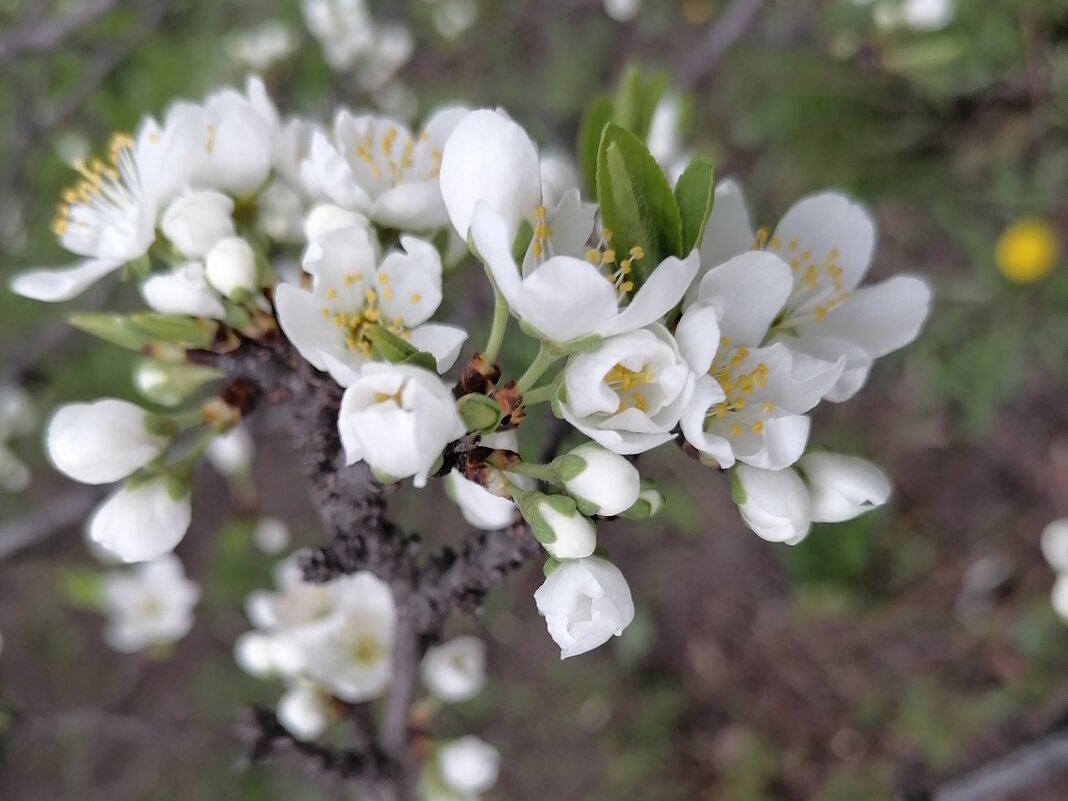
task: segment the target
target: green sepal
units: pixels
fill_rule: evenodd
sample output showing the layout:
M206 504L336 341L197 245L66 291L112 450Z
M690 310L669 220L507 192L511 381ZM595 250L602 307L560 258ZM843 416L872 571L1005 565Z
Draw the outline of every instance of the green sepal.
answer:
M147 278L151 271L151 261L148 254L144 254L136 259L127 262L123 265L122 276L123 280L138 279Z
M365 326L363 333L380 356L391 363L397 363L414 354L417 350L402 339L378 325L373 324Z
M738 506L744 505L747 501L747 494L738 477L736 471L732 470L729 473L732 501Z
M543 563L543 575L547 578L559 569L562 564L562 562L554 557L550 557Z
M489 434L496 430L501 421L502 413L500 406L492 399L483 394L472 393L463 396L458 401L458 408L468 430L484 434Z
M224 377L223 373L213 368L197 365L178 363L146 358L139 361L136 371L150 365L166 374L164 380L160 385L153 387L137 387L139 393L151 402L164 406L172 407L178 405L209 383Z
M377 468L371 468L372 475L377 482L384 485L393 484L397 483L399 479ZM437 471L431 471L432 474Z
M694 248L699 247L702 241L706 224L712 212L714 200L714 172L711 164L700 160L694 160L679 177L674 192L679 212L682 230L682 254L687 254Z
M625 259L634 247L639 247L645 255L635 262L632 274L636 286L640 284L663 259L669 256L683 256L682 227L677 204L668 179L641 140L634 134L615 124L609 124L605 130L598 155L597 195L604 224L612 232L612 245L618 260Z
M520 266L523 262L534 236L534 229L531 223L527 220L523 218L514 236L511 251L512 257Z
M146 333L133 323L129 316L103 312L105 313L72 313L68 318L69 323L75 328L105 341L133 351L142 351L152 340Z
M437 372L437 360L430 352L418 351L401 360L398 364L416 366L433 372Z
M590 353L595 351L600 347L603 342L603 338L599 335L595 334L589 334L584 336L570 341L561 346L562 351L567 354L582 353Z
M574 499L578 512L584 516L590 518L597 516L599 512L599 508L596 504L581 498L574 498Z
M133 324L143 331L153 340L173 344L185 349L201 349L209 347L214 341L219 327L218 321L183 316L154 313L141 313L130 316Z
M578 476L587 469L587 461L576 454L569 453L560 456L554 459L551 464L556 474L562 482L570 481Z
M144 420L144 425L146 430L155 435L169 439L173 439L177 434L179 429L175 422L171 419L163 415L147 414Z

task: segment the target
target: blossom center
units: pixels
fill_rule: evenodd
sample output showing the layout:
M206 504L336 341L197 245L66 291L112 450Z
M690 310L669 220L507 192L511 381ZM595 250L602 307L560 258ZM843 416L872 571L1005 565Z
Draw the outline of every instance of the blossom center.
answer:
M617 364L605 374L603 381L619 396L619 405L616 411L617 414L629 408L636 408L640 411L647 413L650 403L642 389L656 381L656 372L647 365L638 371L632 370L621 364Z
M753 396L766 387L770 370L767 363L747 364L750 360L749 348L741 347L729 352L727 358L710 368L709 373L718 383L725 397L723 401L711 406L706 414L706 422L711 423L731 415L740 418L731 423L729 431L732 436L740 436L747 426L754 434L763 432L765 418L775 410L774 402L767 400L761 401ZM721 341L721 347L729 347L729 340L725 336Z
M320 309L324 319L331 319L344 336L346 349L358 351L369 359L373 354L373 345L367 334L368 326L377 325L408 342L411 338L411 331L400 318L386 319L380 306L380 299L390 300L393 296L393 290L389 285L389 276L382 272L378 276L380 289L370 288L366 289L363 296L363 304L354 311L348 312L337 310L325 305ZM363 281L364 276L361 271L344 275L343 282L346 288ZM330 300L336 300L340 295L336 288L331 287L326 289L325 295ZM414 305L421 301L419 294L413 294L409 301Z
M821 257L805 246L803 242L795 238L784 243L779 236L769 236L768 229L762 226L758 231L752 249L775 251L787 262L795 276L800 275L800 294L795 305L819 299L810 312L817 322L824 320L829 313L850 298L850 291L843 289L843 270L839 262L841 254L839 247L832 247Z
M597 246L586 250L586 260L600 268L612 283L617 293L621 297L634 290L635 286L630 277L636 263L641 261L645 256L644 248L636 245L630 248L628 256L617 262L618 256L616 250L611 246L612 232L606 228L601 231L601 238Z
M130 206L136 202L137 176L133 154L135 142L129 134L117 132L110 138L107 159L95 158L88 162L78 159L73 162L73 167L82 178L61 193L61 200L52 223L52 229L55 236L62 237L69 232L72 223L81 227L88 227L89 223L82 214L75 214L76 208L81 207L106 216L110 221L121 220Z

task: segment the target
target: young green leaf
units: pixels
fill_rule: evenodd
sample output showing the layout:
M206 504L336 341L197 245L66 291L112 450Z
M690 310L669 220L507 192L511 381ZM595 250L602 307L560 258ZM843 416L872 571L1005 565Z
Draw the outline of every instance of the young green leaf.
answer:
M598 156L597 187L601 213L605 224L612 234L612 246L619 260L626 259L636 246L644 254L635 262L634 279L638 284L667 256L685 256L679 210L668 180L641 140L634 134L614 124L609 124L603 136Z
M711 165L701 160L694 160L680 176L675 188L675 196L681 220L683 253L687 253L701 244L706 223L712 211L714 199L714 173Z
M629 65L624 73L616 92L612 122L632 132L642 141L646 139L655 109L668 84L667 74L659 70L646 76L640 68L635 65Z
M588 192L596 194L597 157L602 136L606 125L611 121L613 113L613 102L606 96L599 96L592 101L587 108L579 128L577 146L579 160Z

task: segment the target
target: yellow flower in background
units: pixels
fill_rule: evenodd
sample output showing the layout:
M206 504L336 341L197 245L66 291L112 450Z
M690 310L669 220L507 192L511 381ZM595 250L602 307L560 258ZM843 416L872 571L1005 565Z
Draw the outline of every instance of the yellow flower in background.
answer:
M1057 235L1052 226L1044 219L1030 218L1019 220L1011 225L1001 234L996 245L995 258L999 269L1006 278L1017 283L1033 283L1043 280L1052 272L1060 256L1060 247Z

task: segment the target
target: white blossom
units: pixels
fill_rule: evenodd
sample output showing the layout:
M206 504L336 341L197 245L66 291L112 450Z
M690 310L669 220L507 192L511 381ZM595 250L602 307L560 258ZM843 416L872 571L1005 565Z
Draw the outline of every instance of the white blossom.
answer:
M768 320L770 341L784 343L795 352L832 362L843 356L846 364L835 386L825 396L832 401L846 400L865 385L873 360L905 346L917 336L929 310L932 293L925 281L912 275L899 275L874 285L859 287L871 264L876 235L875 223L867 211L844 195L828 192L807 196L790 209L770 236L763 230L754 233L740 186L731 180L717 186L714 209L706 228L701 250L702 270L712 269L755 247L779 256L791 271L785 286L791 287L774 320Z
M189 180L205 158L205 118L202 108L188 103L176 103L167 110L162 127L152 116L143 119L134 138L118 133L111 141L109 159L76 164L84 179L65 192L53 226L62 247L84 259L72 267L34 269L17 274L10 284L16 294L41 301L56 302L68 300L80 294L97 281L126 263L144 256L154 241L159 208Z
M904 0L901 7L901 19L906 26L918 31L935 31L943 29L950 25L955 17L956 9L956 0Z
M726 469L739 460L763 469L778 470L793 464L803 452L809 433L809 419L803 416L836 384L844 366L844 357L833 363L796 352L779 343L762 346L772 323L781 312L791 287L790 268L772 253L755 252L743 254L708 272L701 281L695 302L687 308L675 331L681 353L698 377L694 392L680 420L685 439L702 453L704 458Z
M155 312L221 320L225 318L226 310L218 293L207 283L203 262L189 262L177 266L168 272L153 274L141 283L140 292L147 306Z
M474 736L466 736L442 745L437 752L438 763L443 782L451 789L466 796L477 796L487 791L496 784L499 772L500 755L497 749Z
M661 325L652 325L647 328L607 338L593 351L576 354L570 358L565 369L560 411L569 423L604 447L618 454L639 453L669 442L693 391L694 377L671 334Z
M258 73L265 73L274 65L287 59L297 51L300 43L297 33L287 24L278 20L269 20L255 27L236 32L228 37L226 44L230 58L239 65Z
M46 437L47 450L53 463L60 471L79 482L87 484L104 484L118 481L130 475L158 457L169 442L168 438L150 430L150 417L144 409L131 403L115 399L102 399L89 403L70 404L59 408L49 422Z
M221 193L210 191L187 191L172 201L162 215L161 229L165 237L186 257L199 259L205 257L219 241L234 234L232 215L234 204L233 199Z
M416 136L402 123L385 117L338 112L330 138L320 133L313 136L309 158L303 170L311 173L327 198L341 207L362 213L381 225L410 231L431 230L442 227L448 220L439 182L443 148L457 124L467 113L466 108L444 108L428 119L422 132Z
M442 266L439 254L431 244L410 236L401 237L402 251L392 251L377 265L374 245L365 228L351 227L330 232L308 246L303 268L314 276L311 292L286 283L278 287L275 300L280 326L302 356L318 369L327 371L343 386L351 383L361 368L373 359L373 345L366 332L370 326L379 326L412 344L416 349L431 352L441 373L453 365L467 334L457 327L427 323L442 301Z
M302 741L309 741L317 738L328 728L333 716L333 712L330 697L314 682L298 682L286 690L277 703L276 711L278 720L293 736Z
M621 572L609 561L596 557L564 562L549 575L534 596L539 613L546 618L549 633L560 648L562 659L582 654L603 644L615 635L620 635L634 618L634 607L629 587Z
M206 157L196 172L196 181L205 187L221 190L240 198L251 196L263 185L272 169L277 138L280 126L277 112L260 78L253 76L248 79L244 93L228 87L212 93L204 100L203 109L207 119Z
M423 683L432 694L443 701L451 703L466 701L478 694L486 685L486 647L484 641L472 636L459 636L428 650L422 662L421 673Z
M434 373L418 367L372 363L364 367L359 376L344 393L338 420L338 425L348 465L363 460L372 468L395 480L412 477L417 488L424 486L431 469L447 444L463 435L466 429L457 409L451 391Z
M95 511L89 521L89 536L93 541L125 562L141 562L154 560L172 551L185 535L191 521L191 503L188 490L177 487L167 477L157 477L122 487L106 499Z
M606 14L615 21L621 23L630 21L636 17L640 10L641 6L641 0L603 0L603 6Z
M575 448L553 462L554 467L566 472L563 476L563 488L575 500L590 505L594 510L590 513L608 517L618 515L630 508L637 501L641 490L639 472L630 461L594 443L586 443Z
M102 607L109 620L103 636L110 646L119 652L133 652L152 646L176 642L188 633L193 623L192 611L199 599L199 587L185 576L182 564L175 556L167 556L124 571L113 571L104 575L102 583Z
M454 469L445 478L447 492L451 500L458 506L465 521L476 528L489 531L504 529L515 523L519 516L515 503L508 497L503 497L493 493L481 485L464 477L459 471ZM518 452L519 448L518 438L514 431L496 433L482 437L480 444L485 447L496 449L503 449ZM534 485L522 476L508 477L524 489L530 489Z

